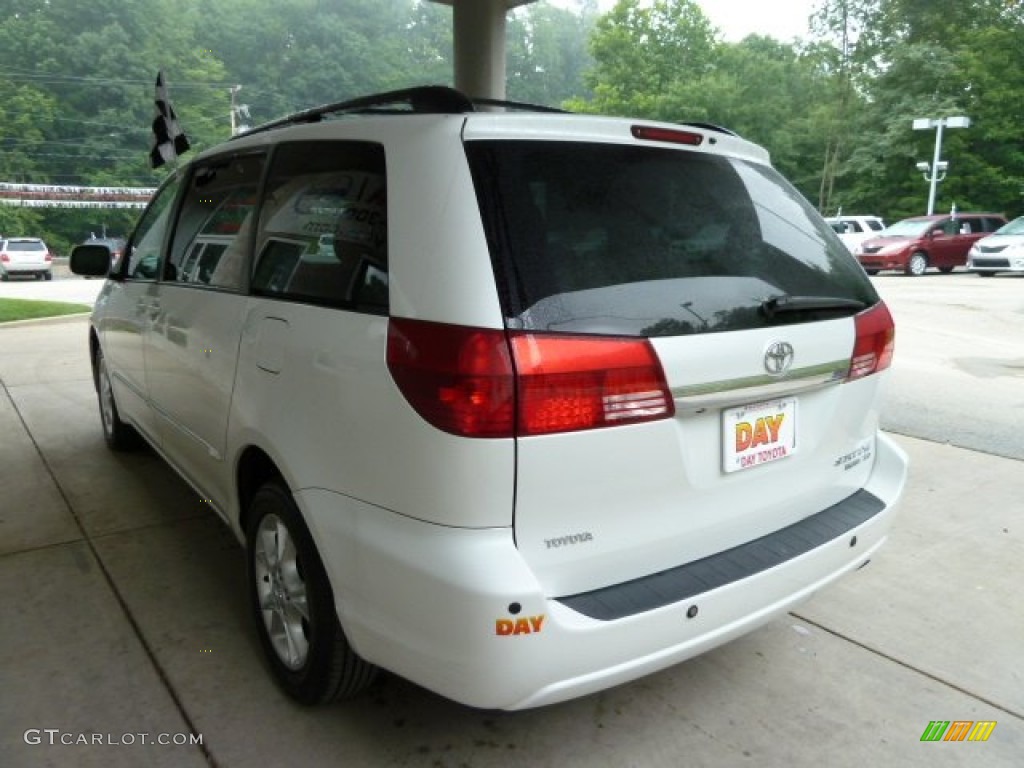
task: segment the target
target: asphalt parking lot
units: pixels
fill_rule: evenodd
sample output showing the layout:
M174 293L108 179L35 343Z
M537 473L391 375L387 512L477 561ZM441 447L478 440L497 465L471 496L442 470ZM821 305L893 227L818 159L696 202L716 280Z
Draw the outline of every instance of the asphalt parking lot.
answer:
M196 495L152 454L114 455L103 446L85 351L86 319L73 319L0 327L0 609L4 630L0 635L0 766L246 766L250 765L485 766L1020 766L1024 752L1024 622L1019 585L1024 552L1024 467L1019 459L936 440L897 436L913 461L905 501L887 545L874 562L763 629L687 663L622 687L564 704L512 714L464 708L388 675L370 694L352 702L319 709L302 709L279 694L265 671L244 604L242 552ZM996 722L986 742L921 742L931 721ZM1024 402L1010 380L1005 419L1024 428ZM1017 347L998 348L974 356L1013 361ZM80 283L74 290L99 289L99 281L53 280L51 287ZM1009 319L1024 309L1024 290L1008 302ZM909 332L899 342L910 360L918 344Z

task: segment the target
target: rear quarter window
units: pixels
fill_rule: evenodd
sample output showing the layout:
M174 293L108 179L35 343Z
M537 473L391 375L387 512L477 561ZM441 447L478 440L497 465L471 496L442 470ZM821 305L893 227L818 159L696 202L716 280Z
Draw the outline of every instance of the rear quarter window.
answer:
M280 146L273 156L259 223L257 258L251 286L255 293L288 300L343 307L376 314L386 314L388 307L387 206L385 153L382 145L366 142L291 142Z
M735 330L763 326L768 322L759 309L766 299L782 295L823 296L851 299L870 305L879 300L867 277L829 227L800 194L769 166L703 153L623 145L528 141L473 141L466 148L508 324L522 329L638 336L664 336Z

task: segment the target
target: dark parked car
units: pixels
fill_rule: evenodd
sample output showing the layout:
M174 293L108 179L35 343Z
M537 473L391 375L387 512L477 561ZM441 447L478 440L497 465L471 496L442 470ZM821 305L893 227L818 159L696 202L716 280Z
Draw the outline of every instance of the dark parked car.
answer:
M106 247L110 253L110 262L111 270L116 268L124 251L126 241L124 238L110 237L98 237L92 236L83 242L87 245L98 245Z

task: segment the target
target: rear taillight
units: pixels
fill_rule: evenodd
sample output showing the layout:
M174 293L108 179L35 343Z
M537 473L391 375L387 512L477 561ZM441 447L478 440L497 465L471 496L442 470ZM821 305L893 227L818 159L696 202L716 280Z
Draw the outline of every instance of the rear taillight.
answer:
M449 433L473 437L507 437L548 434L636 423L669 417L675 409L657 356L647 339L541 334L480 329L392 318L389 325L387 362L395 382L413 408L429 423Z
M881 301L873 307L855 316L855 324L856 336L847 381L854 380L882 371L890 366L894 347L894 321L886 305Z
M5 262L10 262L10 257L7 253L3 253L1 254L0 255L0 261Z
M45 258L44 256L44 260L48 262L52 262L53 258L53 257L52 253L48 252L47 252Z
M504 332L499 331L392 318L388 324L387 363L394 380L409 403L425 420L439 429L458 435L481 437L506 437L512 435L515 421L513 368Z
M516 333L510 336L518 379L518 396L519 434L534 435L589 429L661 419L674 414L674 404L660 364L650 343L645 339Z

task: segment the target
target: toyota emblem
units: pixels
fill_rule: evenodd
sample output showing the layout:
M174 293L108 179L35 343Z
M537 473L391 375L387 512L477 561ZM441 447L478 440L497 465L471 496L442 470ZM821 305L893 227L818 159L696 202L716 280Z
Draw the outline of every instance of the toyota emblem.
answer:
M794 353L792 345L787 342L777 341L771 343L766 351L764 359L764 365L767 372L773 376L782 376L788 371L793 361Z

